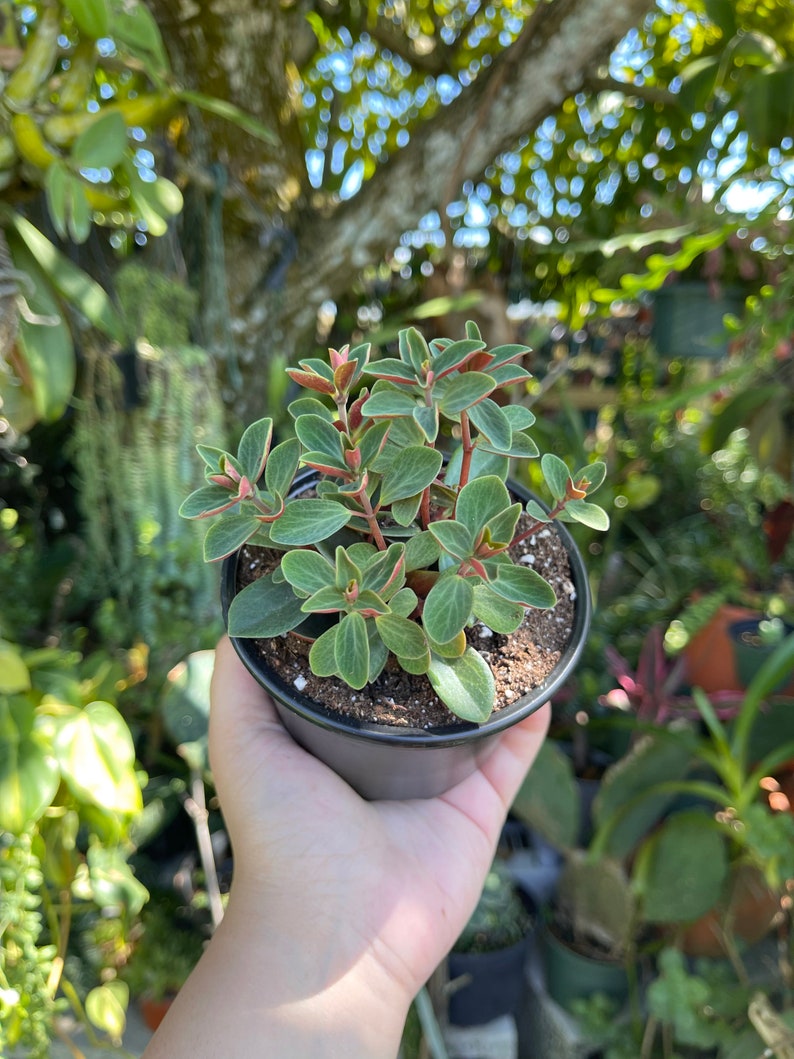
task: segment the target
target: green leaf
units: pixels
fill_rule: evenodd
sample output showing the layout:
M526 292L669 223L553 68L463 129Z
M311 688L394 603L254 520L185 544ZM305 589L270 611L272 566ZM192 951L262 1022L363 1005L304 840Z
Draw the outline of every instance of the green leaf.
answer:
M178 510L180 516L189 519L199 518L218 513L232 506L238 502L234 494L224 487L212 484L203 486L193 492L183 501Z
M474 546L473 536L467 526L456 520L449 519L430 524L428 531L446 553L461 561L473 555Z
M334 412L319 400L311 397L303 397L297 399L289 404L287 409L289 414L295 421L299 416L309 414L318 415L329 423L333 423L335 420Z
M393 613L406 617L410 616L416 608L418 603L418 599L414 591L409 588L401 588L389 601L390 608Z
M85 188L81 180L75 177L70 177L66 186L68 200L67 211L67 225L71 239L78 244L83 244L90 234L92 221L92 211L88 202Z
M239 442L237 457L243 473L254 486L258 482L266 463L271 442L273 427L273 420L266 417L252 423L246 428Z
M416 675L425 675L428 671L431 659L430 649L426 649L421 656L416 658L396 656L399 666L406 672Z
M63 778L73 795L81 801L92 803L105 810L128 814L140 812L142 808L141 792L134 769L135 753L130 731L118 710L107 702L96 701L89 704L82 710L58 720L53 746Z
M105 0L63 0L63 6L68 10L81 33L93 40L108 36L110 23L109 13Z
M348 603L343 588L333 585L326 585L319 589L303 602L301 608L304 613L329 613L348 610Z
M644 918L649 922L684 923L693 921L710 910L720 898L728 869L726 841L713 819L700 809L673 814L641 849L634 873L634 883L641 899Z
M492 713L495 697L495 685L492 672L482 656L468 646L463 655L453 659L445 659L432 655L428 673L428 677L435 692L448 708L461 719L475 723L484 723Z
M194 105L208 113L227 121L253 137L272 146L280 146L281 142L274 132L255 118L226 100L191 90L182 89L177 92L177 96L182 102Z
M588 464L577 470L573 476L574 481L578 482L585 478L590 484L587 489L588 495L596 491L605 480L607 472L607 466L605 462L601 461L595 461L592 463Z
M558 456L547 452L541 459L541 467L545 482L555 500L560 500L566 497L570 475L567 465Z
M296 473L300 457L300 442L294 438L283 442L272 449L266 460L265 469L265 483L268 491L282 497L286 496L291 486Z
M516 503L488 520L484 529L492 544L509 544L515 534L517 523L522 511L521 503Z
M485 342L474 339L465 339L450 343L433 359L432 368L435 378L439 379L451 372L461 368L478 352L485 349Z
M480 450L487 453L494 452L504 456L516 459L533 459L539 455L539 449L534 440L524 433L514 430L508 446L494 446L483 434L477 438L475 451Z
M362 414L366 417L375 418L397 416L412 416L416 405L416 399L408 394L390 389L381 389L373 393L365 402L362 407Z
M417 384L417 374L414 368L396 358L383 358L370 365L367 369L367 374L379 378L396 381L399 386L399 381L404 381Z
M418 569L425 569L433 565L438 559L440 553L439 544L429 531L423 531L408 539L405 545L404 555L406 572Z
M432 358L428 345L422 334L415 327L409 327L399 332L398 341L400 356L403 361L412 365L417 374L423 373L424 364L429 364Z
M603 509L596 505L582 500L571 500L566 505L561 517L563 521L576 521L598 531L608 530L610 523L609 517Z
M31 686L30 672L16 646L4 640L0 640L0 694L9 695L28 690Z
M456 519L465 524L473 536L479 535L489 520L511 507L511 498L505 485L497 476L489 475L471 481L465 485L459 494L455 510Z
M32 704L21 698L12 701L4 697L0 701L0 828L16 835L22 835L38 821L52 801L59 787L60 775L57 761L33 735L34 714Z
M556 596L551 586L534 570L527 567L507 563L499 565L496 579L489 581L490 588L504 598L527 607L545 609L555 606Z
M448 416L456 415L481 401L494 390L494 380L489 376L481 372L470 371L458 376L452 379L447 386L439 403L441 412ZM509 427L505 419L505 424L509 432Z
M405 545L400 542L395 542L384 552L378 553L367 561L366 567L362 569L361 588L378 593L390 590L395 591L404 583L404 569L401 565L404 555Z
M298 499L288 503L283 514L270 528L271 539L276 543L291 546L303 546L323 541L345 526L352 514L349 510L336 502L317 499Z
M72 304L93 324L106 335L120 343L125 343L127 336L123 322L105 290L59 251L37 228L15 211L3 212L3 217L10 222L33 256L41 271L45 273L55 289ZM26 263L17 260L16 250L13 254L17 268L27 270Z
M121 849L116 846L105 846L96 841L92 841L86 854L92 898L100 908L110 910L116 915L123 909L131 916L137 916L149 897L148 891L135 877Z
M68 212L67 205L68 195L67 188L71 175L63 162L56 161L47 170L44 183L49 214L58 235L63 239L67 239L68 227Z
M543 523L548 523L552 521L547 511L535 500L530 500L527 504L525 510L528 515L534 520Z
M309 661L312 672L319 677L329 677L337 675L338 669L336 661L336 641L339 625L335 624L320 635L312 644L309 654Z
M171 739L181 749L188 746L199 768L208 768L208 745L211 679L214 671L215 650L202 650L190 654L169 672L166 684L160 703L160 709L164 725Z
M394 501L391 505L391 515L396 523L400 526L405 527L410 526L416 518L420 509L423 496L423 493L419 493L412 497L408 497L402 500Z
M426 597L422 615L423 623L428 635L435 641L442 643L452 640L468 622L472 612L473 588L471 581L456 574L439 577Z
M493 591L488 585L479 584L474 586L474 593L472 609L475 617L481 621L496 633L507 634L514 632L520 625L525 615L525 610L521 605L505 599Z
M243 638L267 638L283 634L295 628L305 618L301 608L302 600L296 597L290 584L285 582L275 583L271 573L248 585L233 598L228 615L228 630L230 635Z
M438 434L439 424L439 412L437 404L430 407L419 405L415 405L413 411L413 419L419 427L427 441L431 444L434 443Z
M380 638L388 649L400 658L416 659L423 658L428 648L426 639L421 627L411 620L393 613L389 613L376 617L375 622Z
M315 551L307 550L297 550L290 552L286 552L281 558L281 569L284 575L293 587L305 592L312 594L334 582L334 568L328 560Z
M85 999L85 1012L92 1025L106 1033L114 1041L120 1042L126 1026L126 1009L129 996L128 986L122 980L116 979L111 982L105 983L90 990ZM118 987L122 987L127 992L127 1002L122 1002L119 995Z
M499 451L507 450L511 445L512 432L509 421L500 407L491 398L487 398L470 408L467 413L471 422L492 444Z
M411 446L402 450L397 456L383 478L381 486L380 503L385 505L414 496L420 493L434 481L441 469L443 461L442 454L437 450L424 446Z
M121 0L113 0L113 15L110 35L118 42L122 44L143 62L148 73L157 80L158 76L168 72L169 68L168 59L157 22L144 3L129 4Z
M351 613L344 616L338 626L335 645L335 654L338 672L341 678L352 688L359 689L365 686L369 677L369 661L370 653L366 621L359 613Z
M235 552L256 533L260 526L259 521L254 516L242 514L227 514L210 526L204 538L203 553L205 561L210 562L222 559Z
M311 414L299 416L295 423L296 434L305 450L312 450L320 452L338 462L341 467L345 467L342 439L340 432L323 417Z
M121 112L111 110L101 114L76 139L71 150L71 159L76 166L82 169L99 169L106 167L112 170L120 163L126 152L128 146L126 125Z

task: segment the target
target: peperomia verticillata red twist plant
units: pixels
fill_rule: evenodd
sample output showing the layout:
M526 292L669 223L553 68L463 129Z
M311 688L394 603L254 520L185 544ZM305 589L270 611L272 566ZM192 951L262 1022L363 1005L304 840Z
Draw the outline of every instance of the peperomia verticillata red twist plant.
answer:
M509 550L556 519L581 522L600 531L609 527L608 515L588 499L605 478L605 464L595 462L572 474L561 458L545 453L540 465L553 501L548 513L537 501L516 502L505 484L511 462L537 458L540 452L528 431L536 419L531 411L520 404L497 404L495 395L531 377L521 363L529 347L513 343L488 349L475 324L468 323L465 340L425 339L414 327L399 332L398 357L370 361L369 344L329 351L329 360L306 359L287 374L310 393L289 404L296 436L273 446L273 420L263 417L244 430L236 456L217 448L197 446L206 466L206 484L186 498L179 511L185 518L215 518L204 539L206 561L222 560L248 542L283 552L278 567L237 593L228 611L228 630L235 637L271 638L296 630L312 615L326 615L327 627L313 640L308 662L317 677L338 677L356 690L379 677L391 653L405 672L426 675L439 698L459 718L482 724L494 709L495 687L492 670L467 640L464 630L478 621L500 634L517 630L528 608L550 608L557 602L553 589L537 571L512 560ZM295 495L295 478L302 467L317 472L304 495Z

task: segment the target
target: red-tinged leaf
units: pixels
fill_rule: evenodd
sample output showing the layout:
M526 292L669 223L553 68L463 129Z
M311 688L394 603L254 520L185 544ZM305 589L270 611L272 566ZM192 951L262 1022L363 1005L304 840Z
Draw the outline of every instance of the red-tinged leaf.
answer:
M334 394L335 388L333 383L311 373L297 369L287 369L288 376L295 382L304 387L313 391L330 395Z
M440 379L454 371L460 369L485 348L485 343L481 341L466 339L449 344L445 349L434 358L432 368L435 378Z
M399 384L406 382L415 383L422 378L412 367L395 358L383 358L367 368L367 374Z
M334 371L334 381L336 388L339 393L346 393L356 372L357 366L356 362L352 361L346 361L338 365Z
M338 465L333 465L327 462L328 457L321 453L315 452L309 452L302 456L301 461L304 465L315 469L325 475L347 479L351 473L348 467L342 464Z
M524 356L528 355L533 351L530 347L517 344L505 344L493 348L489 351L491 356L490 367L495 368L521 360Z
M238 497L229 495L229 491L216 485L207 485L199 488L189 495L183 502L179 509L179 514L183 517L189 519L206 518L227 510L239 502Z

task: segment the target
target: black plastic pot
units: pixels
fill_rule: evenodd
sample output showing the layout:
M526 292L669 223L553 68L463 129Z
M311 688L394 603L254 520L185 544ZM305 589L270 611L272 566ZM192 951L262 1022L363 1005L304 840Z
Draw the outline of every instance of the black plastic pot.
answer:
M484 1025L504 1015L516 1013L525 988L524 969L527 957L529 934L519 942L506 948L483 953L461 953L451 952L448 957L448 970L450 981L466 977L466 982L451 993L449 1003L449 1022L459 1026L479 1026Z
M296 691L263 664L250 639L231 637L232 644L248 670L273 698L283 724L297 742L329 766L363 796L372 800L432 797L441 794L471 774L494 750L496 736L536 711L566 682L580 659L591 621L592 607L586 570L581 554L566 527L558 522L555 526L568 553L576 604L571 639L559 662L544 682L529 694L497 711L482 725L462 722L442 728L424 729L364 723L343 718ZM221 587L224 621L236 590L237 553L224 560ZM530 493L511 481L508 488L518 497L528 501Z

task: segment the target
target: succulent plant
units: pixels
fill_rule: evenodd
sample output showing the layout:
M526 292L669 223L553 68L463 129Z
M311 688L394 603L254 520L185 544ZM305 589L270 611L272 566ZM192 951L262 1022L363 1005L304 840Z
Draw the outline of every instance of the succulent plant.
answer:
M337 676L356 690L379 677L391 653L406 672L426 675L438 697L460 718L481 723L494 709L494 675L481 655L467 643L465 628L478 620L499 634L517 630L528 607L547 608L556 604L555 592L537 571L512 560L509 550L557 518L606 530L609 517L588 498L605 478L606 466L595 462L572 474L563 459L547 453L540 462L553 502L548 510L535 500L518 503L505 484L511 461L539 458L539 451L529 432L535 417L524 405L497 404L496 395L530 376L521 363L529 348L515 343L488 349L475 325L468 323L464 340L426 339L413 327L399 332L398 355L370 362L370 345L330 350L329 359L305 359L287 374L310 393L289 405L296 436L273 446L273 421L264 417L244 430L236 456L217 448L197 447L206 464L206 484L186 498L179 511L186 518L215 518L205 537L205 559L221 560L248 542L284 553L276 569L240 591L229 608L229 633L238 637L270 638L300 628L311 615L324 615L327 625L311 646L309 662L316 676ZM298 469L312 468L317 477L304 492L295 492Z

